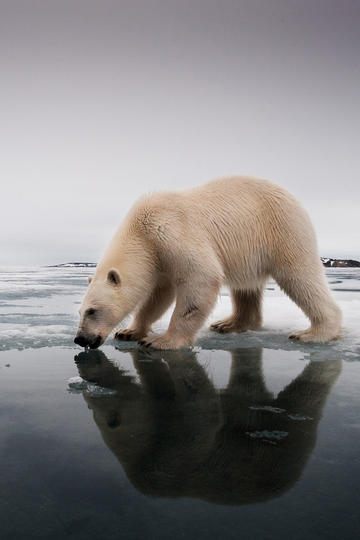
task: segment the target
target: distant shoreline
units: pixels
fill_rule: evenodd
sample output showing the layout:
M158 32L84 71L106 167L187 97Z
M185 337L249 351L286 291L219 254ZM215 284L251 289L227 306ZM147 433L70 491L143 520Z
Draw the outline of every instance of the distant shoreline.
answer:
M322 262L325 267L347 268L352 267L360 267L360 262L356 260L350 259L336 259L320 257Z
M337 259L321 257L321 260L324 266L328 268L330 267L341 268L347 268L360 267L360 262L356 260L350 259ZM97 263L89 262L69 262L67 263L63 263L52 265L47 265L47 267L52 268L75 268L79 267L88 268L93 268L97 266Z
M92 268L97 266L97 263L85 262L71 262L67 263L63 263L52 265L47 265L46 267L50 268L67 267L87 267Z

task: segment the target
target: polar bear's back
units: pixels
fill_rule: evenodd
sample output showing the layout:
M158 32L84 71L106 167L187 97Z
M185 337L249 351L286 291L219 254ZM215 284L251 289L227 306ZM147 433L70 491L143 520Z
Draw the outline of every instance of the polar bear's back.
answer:
M276 221L282 217L288 210L304 212L297 200L287 191L278 185L268 180L245 176L233 176L214 180L183 192L184 198L188 200L191 205L197 205L201 214L205 211L211 209L213 217L227 215L239 220L253 216L257 218L265 219L268 217Z
M315 235L307 213L290 193L273 182L256 178L240 176L234 176L215 180L188 190L172 192L159 192L144 196L135 204L128 216L126 230L141 230L158 245L158 252L165 254L167 259L180 261L200 251L205 262L213 253L222 268L227 283L241 283L249 286L270 275L274 275L274 268L296 268L298 272L301 266L314 266L317 262L317 249Z
M254 282L260 281L270 275L275 276L279 271L289 274L310 267L314 269L320 265L315 234L307 213L296 199L287 191L273 182L256 178L239 176L215 180L183 193L191 209L189 219L193 230L207 231L209 239L223 266L226 279L229 283L237 282L252 287Z
M194 227L204 227L224 250L233 248L227 244L233 244L250 257L253 253L279 257L283 253L294 258L297 254L303 257L305 252L316 250L316 243L314 231L307 213L296 199L285 189L270 181L256 178L240 176L234 176L215 180L184 192L184 196L188 203L191 213L189 220L193 222Z

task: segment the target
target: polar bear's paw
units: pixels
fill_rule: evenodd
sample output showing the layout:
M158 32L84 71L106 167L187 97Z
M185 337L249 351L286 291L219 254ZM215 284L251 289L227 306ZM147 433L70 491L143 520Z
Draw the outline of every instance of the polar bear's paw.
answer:
M294 332L289 336L289 339L300 342L305 343L326 343L330 341L338 339L340 332L334 332L324 329L320 330L315 330L311 327L306 330Z
M143 347L161 350L176 350L185 347L191 346L191 343L188 343L185 339L181 338L177 338L171 337L166 334L162 336L151 336L144 338L139 341L139 345Z
M221 334L225 333L238 332L244 332L251 329L256 329L249 324L248 325L239 323L240 322L232 317L215 322L210 326L210 330Z
M114 339L124 341L136 341L142 338L146 335L146 332L140 330L129 328L127 329L123 329L116 332L114 336Z

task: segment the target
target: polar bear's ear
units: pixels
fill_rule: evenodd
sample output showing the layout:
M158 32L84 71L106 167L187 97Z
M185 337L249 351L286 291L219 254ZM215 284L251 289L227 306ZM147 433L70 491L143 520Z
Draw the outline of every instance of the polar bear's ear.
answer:
M117 286L120 284L121 280L119 272L114 268L113 268L109 270L107 277L107 281L111 284Z
M90 284L92 280L92 276L88 276L88 284Z

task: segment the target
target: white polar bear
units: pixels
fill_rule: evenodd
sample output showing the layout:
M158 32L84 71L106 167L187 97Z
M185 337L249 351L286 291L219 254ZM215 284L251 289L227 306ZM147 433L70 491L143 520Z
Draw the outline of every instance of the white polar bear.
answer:
M314 231L307 214L293 196L279 186L266 180L244 177L231 177L215 180L198 187L180 192L161 192L144 196L137 201L116 233L98 266L79 311L81 318L75 344L96 348L102 344L112 329L131 313L135 312L132 327L116 333L116 339L139 340L141 344L158 349L176 349L193 345L198 332L214 306L222 283L230 288L234 312L226 319L212 325L211 330L222 333L259 329L262 322L261 308L263 288L268 278L272 276L289 297L304 311L312 324L309 329L293 333L290 337L305 342L325 342L338 338L341 331L341 313L331 295L319 256ZM161 317L175 299L176 303L167 332L161 336L148 336L152 323Z

